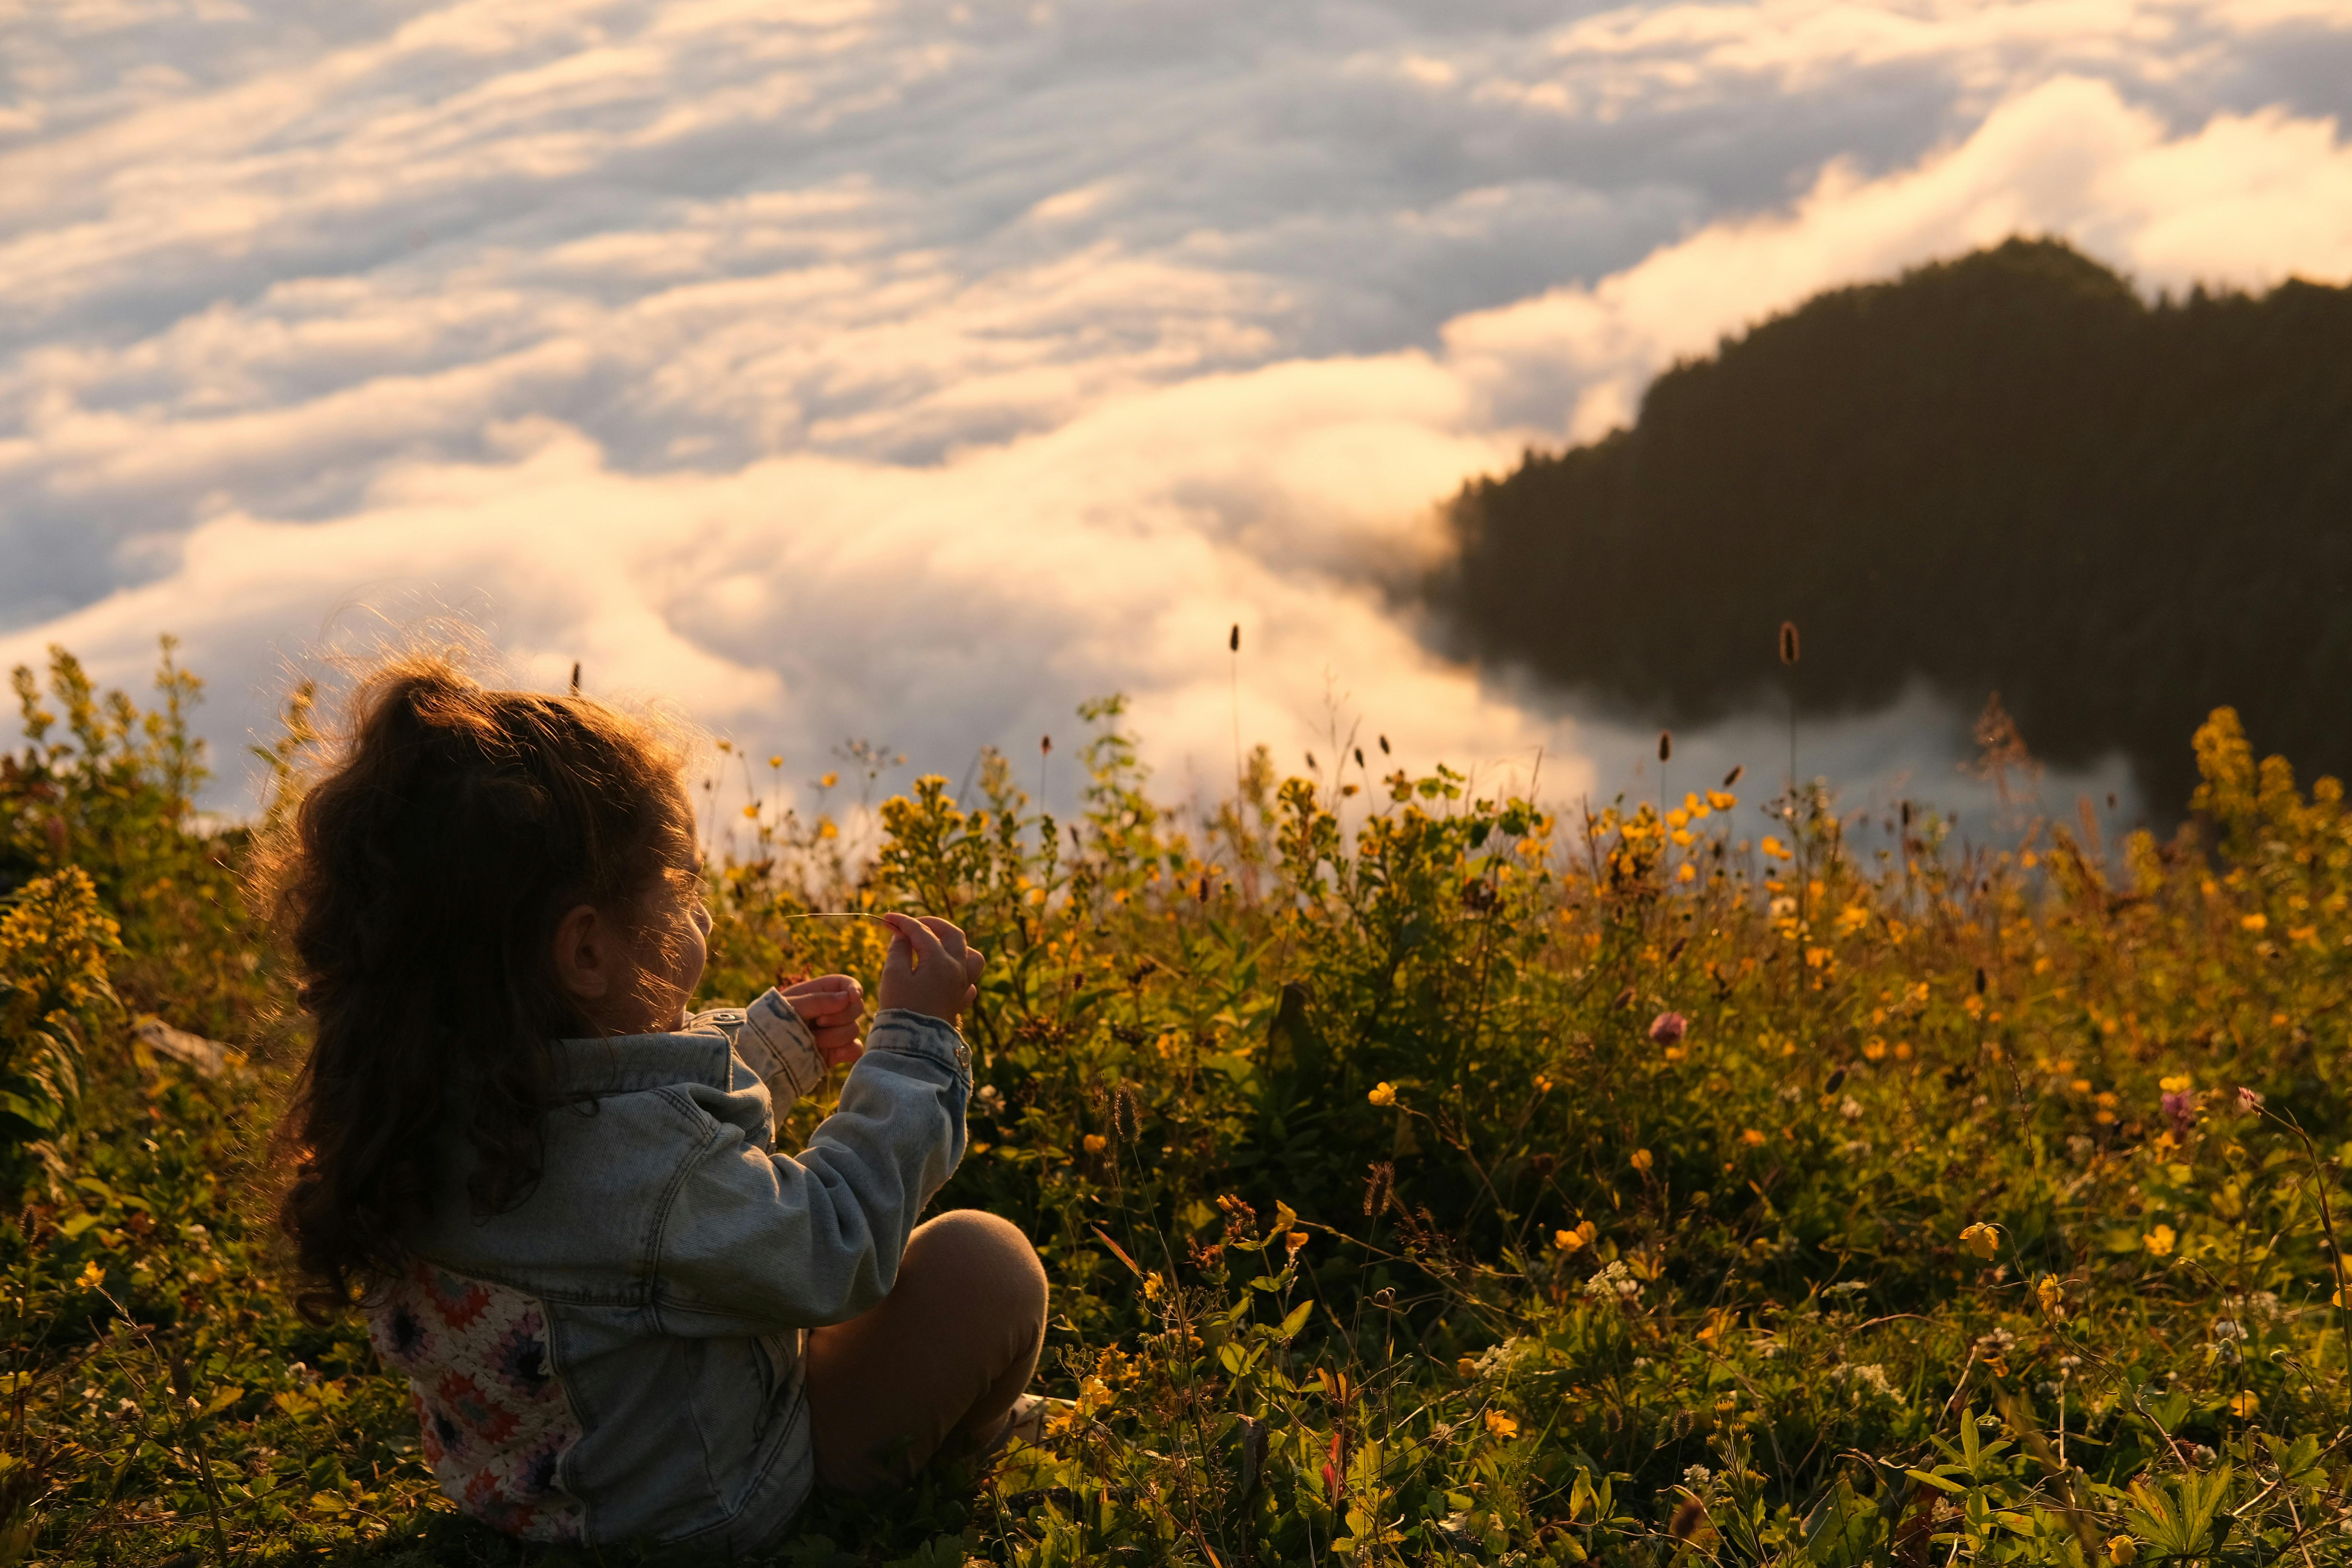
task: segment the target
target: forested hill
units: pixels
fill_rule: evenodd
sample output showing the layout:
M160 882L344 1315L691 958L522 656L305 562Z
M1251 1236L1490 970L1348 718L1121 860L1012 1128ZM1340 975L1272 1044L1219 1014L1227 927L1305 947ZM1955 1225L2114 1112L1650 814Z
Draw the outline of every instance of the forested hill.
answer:
M1452 506L1459 555L1429 586L1463 650L1484 660L1517 660L1626 714L1687 723L1777 697L1787 678L1803 712L1868 709L1922 675L1970 713L1997 689L2038 756L2076 763L2121 748L2158 810L2182 809L2193 780L2188 738L2211 707L2235 705L2261 749L2283 751L2309 771L2352 772L2352 289L2290 281L2262 296L2202 292L2149 306L2118 277L2061 244L2016 240L1886 282L1826 293L1656 380L1633 428L1466 486ZM1802 628L1802 663L1788 672L1776 660L1776 629L1785 617Z

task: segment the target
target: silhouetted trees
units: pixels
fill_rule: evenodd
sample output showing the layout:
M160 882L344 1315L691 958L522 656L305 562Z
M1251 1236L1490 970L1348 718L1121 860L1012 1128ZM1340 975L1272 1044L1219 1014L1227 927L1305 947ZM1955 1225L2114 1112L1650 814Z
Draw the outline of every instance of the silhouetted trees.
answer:
M2203 291L2150 307L2116 275L2057 242L2015 240L1885 283L1828 292L1657 378L1633 428L1466 485L1452 507L1459 555L1429 588L1467 653L1517 660L1643 718L1688 723L1735 710L1790 675L1801 708L1814 712L1884 703L1916 672L1971 711L1997 689L2038 754L2076 763L2121 748L2157 805L2183 807L2193 778L2188 738L2211 706L2235 704L2259 744L2329 773L2352 767L2352 289L2290 281L2260 297ZM1775 630L1785 617L1803 627L1805 661L1785 673L1775 659Z

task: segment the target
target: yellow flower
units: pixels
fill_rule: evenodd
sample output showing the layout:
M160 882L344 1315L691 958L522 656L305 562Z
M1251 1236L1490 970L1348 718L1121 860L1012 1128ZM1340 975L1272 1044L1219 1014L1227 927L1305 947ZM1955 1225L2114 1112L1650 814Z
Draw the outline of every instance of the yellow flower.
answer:
M2256 1412L2259 1406L2258 1397L2252 1390L2239 1392L2231 1401L2229 1407L2234 1415L2242 1419L2251 1418Z
M1741 1142L1749 1147L1759 1147L1767 1142L1767 1135L1760 1131L1750 1128L1744 1131L1741 1134Z
M1488 1431L1496 1436L1507 1440L1517 1436L1519 1430L1519 1424L1515 1417L1497 1411L1489 1411L1485 1414L1484 1422Z
M1696 880L1696 868L1686 861L1676 869L1675 880L1680 883L1688 883Z
M1645 1174L1651 1170L1653 1163L1653 1157L1650 1151L1645 1148L1638 1148L1632 1154L1630 1163L1635 1171Z
M2173 1252L2177 1237L2174 1229L2168 1225L2158 1223L2144 1238L2144 1244L2147 1252L2156 1257L2166 1257Z
M1561 1252L1574 1252L1585 1244L1582 1236L1574 1230L1561 1229L1555 1233L1555 1245Z
M2188 1091L2192 1088L2193 1080L2189 1075L2167 1075L2159 1079L2159 1089L2166 1093L2176 1093Z
M1475 1358L1468 1356L1457 1357L1456 1369L1457 1374L1465 1379L1475 1375L1478 1365Z
M1725 791L1712 790L1706 792L1706 804L1715 810L1727 811L1735 807L1738 804L1736 796Z
M834 772L827 772L819 782L820 788L830 789L835 786L838 781L838 773Z
M82 1289L92 1290L99 1289L103 1283L106 1272L99 1260L93 1259L88 1262L77 1281L78 1286Z
M1368 1092L1368 1100L1373 1106L1385 1107L1395 1103L1396 1094L1394 1088L1391 1083L1383 1081L1377 1084Z
M769 764L772 769L780 769L784 760L781 754L770 756Z
M1781 859L1791 858L1790 853L1774 836L1767 835L1760 840L1759 848L1768 858Z
M1686 827L1678 827L1671 834L1671 840L1678 847L1688 848L1695 841L1695 837Z
M1096 1133L1087 1133L1083 1139L1083 1147L1088 1154L1097 1154L1103 1152L1108 1145L1107 1138L1103 1135Z
M1980 1259L1990 1259L1998 1249L1999 1243L1998 1231L1991 1226L1979 1221L1968 1226L1960 1234L1959 1238L1962 1245Z
M2064 1300L2063 1286L2055 1276L2045 1274L2037 1284L2037 1296L2043 1311L2053 1317L2061 1314Z
M1154 1271L1147 1275L1142 1287L1143 1293L1147 1300L1157 1300L1164 1289L1164 1282L1160 1273Z
M1908 1042L1899 1041L1893 1047L1893 1054L1897 1060L1910 1060L1914 1053L1913 1047Z
M1684 809L1675 809L1666 813L1664 820L1671 828L1681 829L1686 826L1691 818L1688 811Z
M2118 1535L2109 1539L2105 1545L2105 1554L2107 1563L2118 1568L2127 1568L2136 1562L2137 1552L2137 1542L2129 1536Z
M746 805L743 810L743 816L747 818L756 819L760 814L761 806L757 802Z
M1865 1041L1862 1048L1862 1052L1865 1059L1874 1063L1884 1058L1887 1049L1885 1043L1882 1038L1874 1037Z
M2243 929L2251 932L2259 932L2266 930L2268 922L2266 914L2259 912L2248 914L2242 917L2240 923Z
M2094 1087L2088 1079L2078 1079L2072 1081L2070 1087L2074 1093L2081 1094L2090 1094Z

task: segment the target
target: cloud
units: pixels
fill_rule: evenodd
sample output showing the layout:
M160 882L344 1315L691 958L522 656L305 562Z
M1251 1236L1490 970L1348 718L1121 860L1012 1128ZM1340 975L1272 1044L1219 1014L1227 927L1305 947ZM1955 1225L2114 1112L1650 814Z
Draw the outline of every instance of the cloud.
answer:
M1836 163L1785 213L1717 223L1591 287L1571 287L1447 324L1447 358L1488 392L1489 421L1536 420L1567 405L1569 433L1586 439L1633 418L1641 391L1656 371L1825 288L1871 279L2023 233L2063 236L2127 273L2146 289L2182 291L2199 282L2263 288L2294 274L2332 281L2352 279L2352 154L2333 121L2297 120L2277 110L2216 117L2191 135L2168 136L2161 120L2099 80L2060 77L1998 107L1967 140L1908 169L1872 181Z
M1369 0L1302 9L1208 0L1071 5L508 0L334 6L294 26L265 6L59 0L0 30L13 107L0 125L0 660L61 639L132 679L157 630L178 630L220 691L209 722L226 750L263 723L284 660L383 610L454 604L485 617L533 679L673 689L709 721L807 761L846 734L873 735L951 770L983 742L1032 744L1085 696L1127 689L1163 764L1212 778L1230 764L1235 707L1223 631L1244 624L1241 728L1291 752L1328 743L1327 690L1425 757L1552 759L1552 781L1606 777L1633 742L1429 656L1381 588L1434 548L1431 504L1521 447L1626 419L1656 369L1811 292L2025 230L2066 235L2154 287L2352 274L2352 165L2335 118L2352 103L2352 20L2298 0L2084 0L1905 8L1832 0L1625 5L1561 20L1556 7L1486 0L1412 18Z

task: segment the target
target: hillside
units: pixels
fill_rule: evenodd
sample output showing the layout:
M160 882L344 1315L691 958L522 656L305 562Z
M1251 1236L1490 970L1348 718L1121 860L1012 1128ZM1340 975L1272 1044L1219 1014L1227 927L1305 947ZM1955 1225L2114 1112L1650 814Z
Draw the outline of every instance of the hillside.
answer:
M1331 1568L1331 1564L1874 1567L2352 1563L2343 1217L2352 1114L2344 1071L2352 927L2352 816L2333 788L2298 795L2221 711L2195 734L2199 818L2167 842L2134 833L2109 856L2047 824L2031 851L1966 851L1927 814L1890 857L1854 855L1818 791L1748 841L1727 792L1591 816L1466 793L1460 774L1279 783L1261 748L1232 798L1204 809L1155 800L1111 700L1089 706L1083 808L1069 821L1039 816L993 754L962 802L935 775L887 804L872 857L845 859L836 825L753 797L713 861L708 1001L743 1001L783 972L876 972L874 927L812 911L911 907L952 911L994 959L965 1023L974 1067L969 1153L939 1201L1013 1218L1039 1246L1055 1303L1041 1385L1077 1403L1036 1447L866 1504L821 1497L775 1568ZM34 873L0 908L0 1342L11 1395L0 1452L0 1564L541 1568L651 1561L631 1552L527 1551L458 1516L427 1470L404 1384L378 1364L356 1315L300 1316L268 1218L278 1173L269 1131L303 1049L289 973L242 903L250 842L191 811L204 761L184 722L197 681L167 664L158 711L94 690L66 653L18 682L31 742L0 765L0 835ZM233 1046L215 1057L133 1024L151 1010ZM796 1105L779 1141L797 1148L835 1092ZM299 704L275 758L299 757L310 719Z
M2211 707L2234 704L2261 741L2324 773L2352 768L2352 729L2340 723L2352 647L2352 289L2291 281L2261 297L2213 292L2148 305L2123 279L2061 243L2017 240L1885 282L1828 292L1656 380L1633 428L1466 485L1451 508L1459 555L1428 589L1461 650L1486 661L1517 660L1630 716L1676 723L1716 718L1782 689L1774 631L1785 617L1801 626L1805 656L1791 682L1801 712L1852 710L1888 701L1916 674L1972 712L1997 689L2036 753L2076 763L2121 749L2159 809L2183 805L2194 779L2179 742Z

